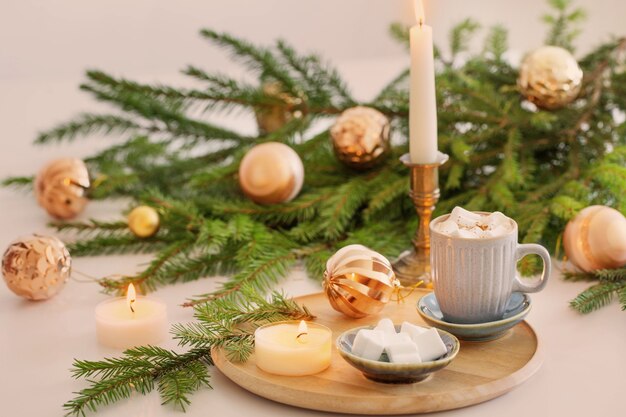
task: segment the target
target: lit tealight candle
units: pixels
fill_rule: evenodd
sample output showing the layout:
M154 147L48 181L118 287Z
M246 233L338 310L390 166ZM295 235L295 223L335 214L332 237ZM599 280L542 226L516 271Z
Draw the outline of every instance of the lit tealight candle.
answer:
M95 310L97 339L101 344L113 348L124 349L136 346L158 343L166 338L168 329L167 311L165 304L157 300L144 297L137 297L133 283L128 286L127 296L104 301L97 305Z
M255 357L256 365L265 372L279 375L292 376L300 376L316 374L324 370L330 365L331 355L331 343L332 333L330 329L321 324L301 322L281 322L269 324L258 328L255 332Z

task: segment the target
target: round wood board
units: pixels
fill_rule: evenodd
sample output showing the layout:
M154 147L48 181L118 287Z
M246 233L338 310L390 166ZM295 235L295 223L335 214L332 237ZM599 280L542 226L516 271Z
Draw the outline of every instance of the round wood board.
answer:
M381 414L385 415L422 413L459 408L483 402L498 397L524 382L539 369L542 361L537 336L532 327L523 321L498 340L486 342L461 342L461 348L456 358L448 367L433 374L422 382L405 385L394 385L378 383L368 380L334 351L330 367L319 374L302 377L287 377L268 374L256 367L254 355L245 363L235 363L228 361L220 351L214 350L213 357L216 367L232 381L249 391L262 397L289 405L316 410L352 414ZM323 292L297 298L298 302L307 306L317 317L316 321L332 329L334 339L344 331L351 328L375 323L383 317L390 317L396 324L405 321L426 325L416 311L416 303L427 291L416 290L401 305L390 301L381 314L356 320L348 318L332 309Z

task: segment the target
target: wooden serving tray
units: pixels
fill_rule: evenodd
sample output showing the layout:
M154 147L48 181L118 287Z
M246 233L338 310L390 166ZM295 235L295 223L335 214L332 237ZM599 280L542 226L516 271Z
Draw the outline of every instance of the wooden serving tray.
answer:
M245 363L231 363L218 349L212 353L216 367L230 379L250 392L274 401L303 408L337 413L358 414L381 414L385 415L422 413L459 408L483 402L504 394L527 380L539 369L542 362L537 335L524 320L499 339L487 342L461 342L461 348L456 358L448 367L433 374L424 381L406 385L393 385L374 382L365 378L360 372L351 366L334 350L330 368L316 375L300 377L287 377L268 374L256 367L254 355ZM390 317L396 324L405 321L426 325L416 311L416 303L428 290L415 290L401 305L390 301L381 314L356 320L348 318L332 309L323 293L314 294L297 298L298 302L305 305L318 317L316 321L332 329L334 340L342 332L351 328L375 323L383 317Z

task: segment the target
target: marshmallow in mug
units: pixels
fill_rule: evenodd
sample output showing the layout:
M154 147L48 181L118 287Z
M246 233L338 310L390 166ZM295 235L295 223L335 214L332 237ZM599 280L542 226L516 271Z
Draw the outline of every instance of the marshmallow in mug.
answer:
M438 223L435 228L440 233L453 237L472 238L476 239L487 238L502 236L510 232L512 225L510 219L500 212L495 212L485 215L469 211L457 206L452 211L450 215L446 221Z

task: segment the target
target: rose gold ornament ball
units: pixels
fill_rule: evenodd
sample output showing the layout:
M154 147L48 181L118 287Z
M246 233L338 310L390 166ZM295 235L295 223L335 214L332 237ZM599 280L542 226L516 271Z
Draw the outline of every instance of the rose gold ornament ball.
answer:
M3 255L2 264L2 274L9 289L18 295L31 300L44 300L50 298L59 292L71 275L71 257L64 244L56 237L34 235L19 239L10 244Z
M287 202L296 197L302 187L304 179L304 167L298 154L291 148L284 144L276 142L268 142L252 147L242 159L239 169L239 181L242 191L252 200L260 204L273 204Z
M35 192L39 205L43 207L51 216L61 219L69 219L73 218L82 212L88 201L86 195L86 191L90 185L89 174L87 168L82 160L73 158L61 158L53 161L44 167L37 176L35 182Z
M528 54L524 59L521 66L518 81L518 85L523 96L540 107L547 109L558 109L573 101L577 97L582 85L583 77L583 72L578 63L571 53L565 49L554 46L543 46Z
M338 159L347 166L357 169L367 169L379 163L390 152L390 126L388 118L376 109L362 106L358 106L346 110L342 113L330 130L333 148Z
M595 205L584 209L574 218L568 222L563 235L563 243L566 255L571 262L584 271L589 272L600 269L609 269L616 268L626 265L626 218L618 211L607 206Z

